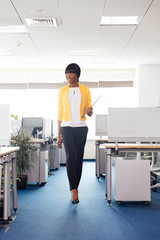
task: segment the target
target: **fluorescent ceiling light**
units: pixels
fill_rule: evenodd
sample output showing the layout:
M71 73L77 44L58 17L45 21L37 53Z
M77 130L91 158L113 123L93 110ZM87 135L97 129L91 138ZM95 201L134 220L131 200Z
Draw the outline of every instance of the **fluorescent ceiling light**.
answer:
M0 33L27 33L27 28L26 30L25 26L21 25L10 25L6 26L0 26Z
M41 13L42 14L48 12L44 9L31 9L30 12L33 13Z
M93 56L93 51L70 51L72 52L68 52L67 55L70 56Z
M13 53L9 51L5 50L0 50L0 56L13 56Z
M13 54L11 52L7 51L3 51L1 52L0 50L0 56L12 56Z
M108 26L117 25L138 25L142 17L138 16L102 16L100 24L100 26L106 26L110 25Z

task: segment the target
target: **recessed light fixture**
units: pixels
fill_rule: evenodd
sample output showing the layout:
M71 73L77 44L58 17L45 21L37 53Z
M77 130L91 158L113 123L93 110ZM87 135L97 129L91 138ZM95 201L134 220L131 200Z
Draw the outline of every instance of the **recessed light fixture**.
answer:
M125 26L132 25L138 25L140 21L143 18L140 16L102 16L100 24L100 26L113 26L113 25L117 26L121 25L123 26L127 25Z
M0 33L27 33L27 28L26 30L25 26L21 25L10 25L6 26L0 26Z

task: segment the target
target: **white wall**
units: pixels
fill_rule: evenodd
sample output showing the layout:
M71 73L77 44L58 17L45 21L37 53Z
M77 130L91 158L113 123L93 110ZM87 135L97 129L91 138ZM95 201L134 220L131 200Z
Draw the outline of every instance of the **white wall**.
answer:
M29 87L29 83L62 83L66 81L64 71L64 69L12 69L0 69L0 83L11 84L17 83L18 84L23 84L24 89ZM128 69L129 68L125 69L99 69L101 70L95 69L89 69L91 70L83 69L82 71L80 79L81 82L85 81L89 82L114 81L132 81L134 78L135 74L135 70L134 68Z
M160 105L160 65L146 65L144 66L140 66L138 70L138 78L139 96L139 107L156 107Z

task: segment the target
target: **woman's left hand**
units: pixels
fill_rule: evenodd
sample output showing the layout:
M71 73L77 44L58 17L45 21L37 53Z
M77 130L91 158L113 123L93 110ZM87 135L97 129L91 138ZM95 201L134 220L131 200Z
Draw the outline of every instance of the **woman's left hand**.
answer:
M85 113L89 116L92 116L93 112L93 108L91 107L89 107L85 109Z

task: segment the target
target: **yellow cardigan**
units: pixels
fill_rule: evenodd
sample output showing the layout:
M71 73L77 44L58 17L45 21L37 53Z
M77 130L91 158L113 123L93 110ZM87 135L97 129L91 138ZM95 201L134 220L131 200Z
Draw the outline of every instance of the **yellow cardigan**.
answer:
M70 111L68 99L69 85L62 87L59 89L58 100L58 120L61 121L70 121ZM85 112L85 108L90 107L91 107L91 96L89 88L85 86L79 84L79 87L81 95L80 112L80 120L85 122L86 118L85 116L81 119Z

